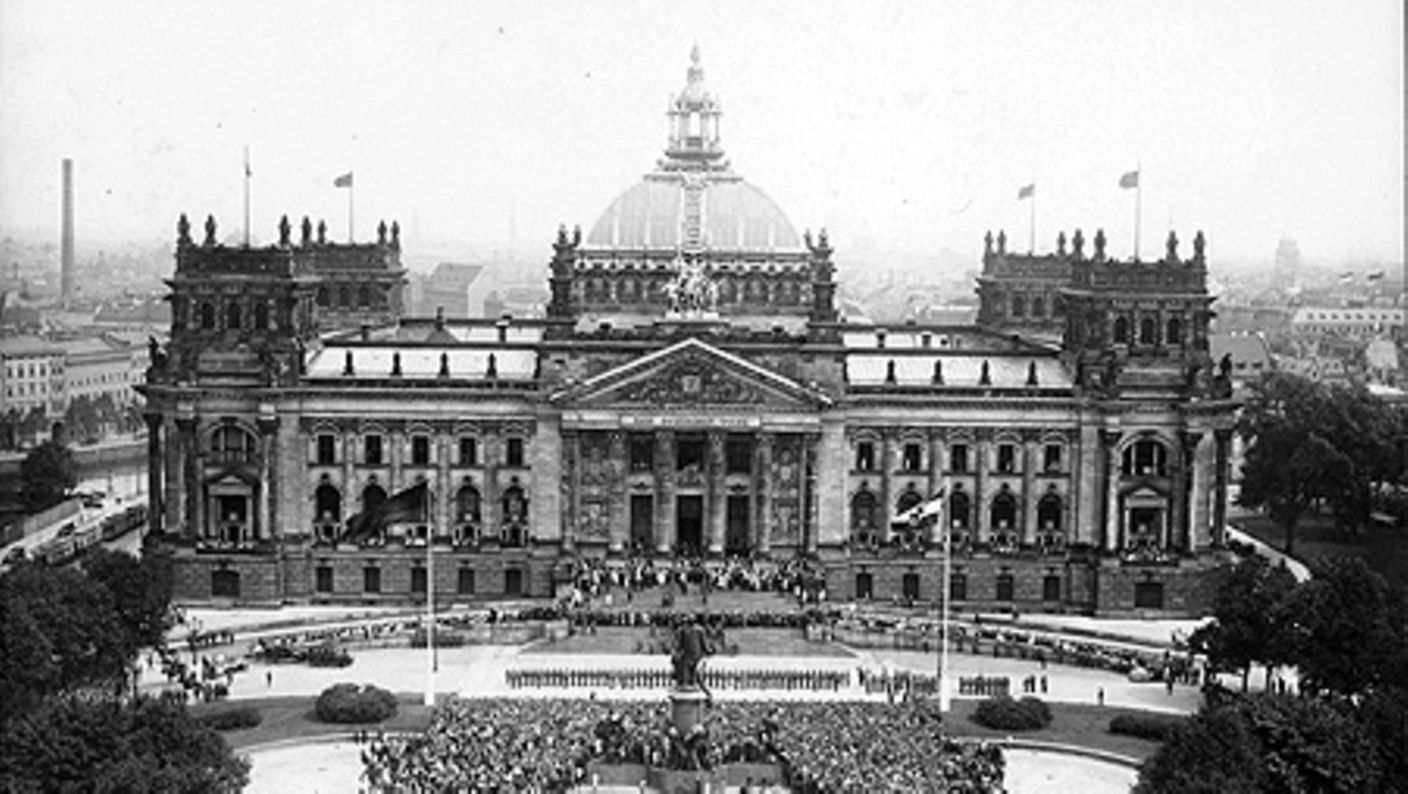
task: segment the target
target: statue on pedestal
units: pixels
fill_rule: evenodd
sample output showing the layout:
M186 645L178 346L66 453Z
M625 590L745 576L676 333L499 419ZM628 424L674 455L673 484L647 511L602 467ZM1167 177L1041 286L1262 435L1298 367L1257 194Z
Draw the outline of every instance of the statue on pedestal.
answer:
M674 651L672 655L673 676L676 687L681 689L698 688L708 691L703 684L699 669L702 659L712 652L703 628L698 621L688 619L675 628Z

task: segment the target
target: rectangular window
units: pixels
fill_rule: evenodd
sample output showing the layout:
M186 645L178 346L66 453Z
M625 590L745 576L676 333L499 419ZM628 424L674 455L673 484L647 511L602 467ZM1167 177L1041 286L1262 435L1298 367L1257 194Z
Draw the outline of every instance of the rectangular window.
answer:
M968 446L965 444L954 444L951 449L950 456L950 471L957 473L962 473L967 472L969 468L968 457Z
M1142 609L1164 609L1164 586L1162 582L1147 582L1136 582L1134 590L1134 607Z
M704 466L704 453L705 445L703 439L695 437L678 437L676 443L676 460L677 470L682 471L693 468L703 472Z
M856 444L856 451L855 470L867 472L875 470L875 445L871 442L863 441Z
M363 589L364 593L373 594L381 593L381 571L379 567L369 566L364 568L363 572L364 576Z
M1049 602L1057 602L1061 600L1062 581L1060 576L1056 575L1048 575L1043 578L1043 600Z
M1044 470L1049 473L1057 473L1061 470L1062 462L1062 447L1058 444L1047 444L1044 449Z
M334 588L334 572L332 567L327 565L321 565L316 567L315 572L316 581L315 586L316 592L321 593L332 593Z
M638 473L648 473L653 469L654 461L654 440L653 436L642 434L631 434L629 444L629 457L630 471Z
M335 463L335 456L336 440L334 436L330 434L318 434L316 442L316 462L321 465L331 465Z
M422 466L430 464L430 438L424 435L416 435L412 437L412 450L411 461L412 465L420 465Z
M476 589L475 572L472 568L459 568L457 578L457 593L460 595L473 595Z
M999 574L996 581L996 600L1000 601L1009 602L1014 599L1014 578L1012 574Z
M477 439L470 437L463 437L459 439L459 465L467 467L477 466Z
M1010 474L1015 472L1015 445L1011 444L1000 444L998 448L998 471L1001 473Z
M509 468L522 468L524 465L524 440L521 438L511 437L507 439L505 451L505 465Z
M966 574L956 573L951 575L949 585L949 596L951 601L967 601L967 579Z
M411 568L411 592L414 594L423 594L426 592L427 580L427 568L420 566L416 566Z
M750 475L752 468L752 456L753 446L750 438L744 437L727 439L725 446L726 474Z
M921 470L922 460L922 446L917 443L908 443L903 446L902 461L902 467L905 472L917 472Z
M382 465L384 461L383 458L383 438L379 435L367 435L364 440L364 462L368 465Z

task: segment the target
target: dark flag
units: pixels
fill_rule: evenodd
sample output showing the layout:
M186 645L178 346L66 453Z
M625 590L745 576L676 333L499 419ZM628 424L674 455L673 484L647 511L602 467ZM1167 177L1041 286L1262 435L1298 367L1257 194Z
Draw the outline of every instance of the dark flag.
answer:
M350 540L376 535L390 525L400 523L425 522L428 518L429 496L428 482L423 481L393 495L368 512L357 514L348 519L346 537Z

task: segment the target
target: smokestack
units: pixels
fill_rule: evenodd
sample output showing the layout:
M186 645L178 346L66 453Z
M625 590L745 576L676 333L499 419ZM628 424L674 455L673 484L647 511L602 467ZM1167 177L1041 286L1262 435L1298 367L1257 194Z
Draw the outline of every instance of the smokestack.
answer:
M61 301L64 309L70 308L73 301L74 255L73 183L73 161L65 157L62 161L62 221L61 254Z

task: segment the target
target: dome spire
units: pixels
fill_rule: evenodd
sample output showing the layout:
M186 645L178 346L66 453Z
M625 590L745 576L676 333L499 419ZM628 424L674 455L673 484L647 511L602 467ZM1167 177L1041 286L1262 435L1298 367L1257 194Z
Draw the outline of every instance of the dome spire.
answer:
M665 159L660 164L664 171L719 171L727 169L719 137L720 106L705 85L699 45L696 41L691 50L686 85L682 91L673 97L668 113L669 125L669 136Z

